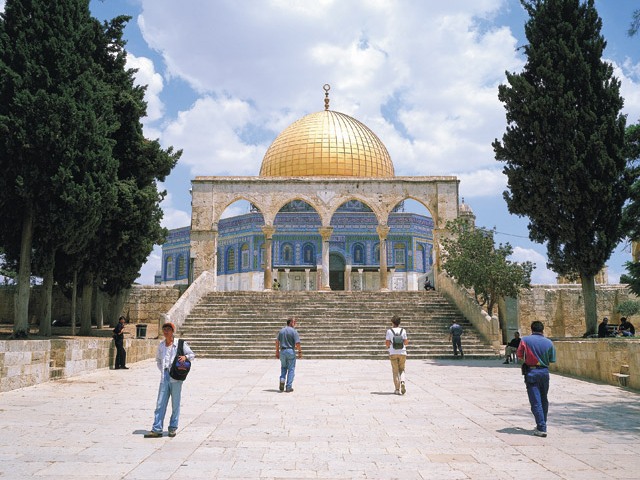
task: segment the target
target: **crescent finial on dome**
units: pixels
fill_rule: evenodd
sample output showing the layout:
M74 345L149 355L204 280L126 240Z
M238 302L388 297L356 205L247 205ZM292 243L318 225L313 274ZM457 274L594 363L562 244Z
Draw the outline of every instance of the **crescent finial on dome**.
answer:
M326 84L323 86L323 90L325 91L325 97L324 101L325 107L325 111L328 111L329 109L329 101L330 103L329 96L330 85Z

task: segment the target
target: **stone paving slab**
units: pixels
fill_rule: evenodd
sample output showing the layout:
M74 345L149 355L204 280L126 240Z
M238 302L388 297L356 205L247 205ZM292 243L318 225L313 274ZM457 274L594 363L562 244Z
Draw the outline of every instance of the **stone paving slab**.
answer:
M394 396L390 363L385 360L299 360L293 394L278 392L278 360L197 360L183 388L182 414L177 437L144 440L143 435L151 426L159 376L153 359L130 365L130 370L105 370L0 394L0 477L50 479L331 479L637 479L640 471L640 393L552 374L548 438L532 437L533 421L519 367L496 360L411 360L407 361L407 395Z

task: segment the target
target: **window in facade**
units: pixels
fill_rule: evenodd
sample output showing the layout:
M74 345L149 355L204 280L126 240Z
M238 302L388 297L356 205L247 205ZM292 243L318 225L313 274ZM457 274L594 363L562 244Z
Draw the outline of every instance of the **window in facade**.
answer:
M304 245L303 252L303 263L306 264L313 264L315 263L315 259L314 248L312 244L308 243Z
M231 272L235 271L236 267L236 260L235 249L231 246L227 251L227 269L226 267L227 272Z
M396 244L394 247L394 261L395 265L400 265L404 266L406 262L405 258L406 256L406 252L405 245L403 244Z
M221 250L219 250L216 252L217 262L217 272L218 274L222 274L223 272L223 262L220 260L223 258Z
M374 247L374 261L375 263L380 264L380 245L378 242Z
M174 277L174 260L172 255L166 257L165 277L167 280L175 278Z
M285 244L282 248L282 253L281 255L282 259L282 263L287 264L293 264L293 249L291 245L292 244Z
M356 244L353 248L353 263L356 264L364 264L364 248L362 244Z
M186 276L186 265L185 256L181 254L178 258L177 263L177 277L178 279L183 278Z
M265 266L265 247L263 243L260 247L259 253L260 259L260 266L261 270L264 270Z
M250 266L250 254L249 247L247 243L246 243L242 245L241 250L241 270L249 270Z
M418 244L416 250L415 265L415 269L421 272L425 272L424 255L424 247L422 244Z

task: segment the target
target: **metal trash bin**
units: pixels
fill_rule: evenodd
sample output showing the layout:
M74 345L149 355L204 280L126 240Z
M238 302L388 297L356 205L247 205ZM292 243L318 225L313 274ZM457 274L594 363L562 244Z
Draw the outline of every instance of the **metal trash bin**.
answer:
M147 324L137 324L136 327L136 338L146 338L147 328Z

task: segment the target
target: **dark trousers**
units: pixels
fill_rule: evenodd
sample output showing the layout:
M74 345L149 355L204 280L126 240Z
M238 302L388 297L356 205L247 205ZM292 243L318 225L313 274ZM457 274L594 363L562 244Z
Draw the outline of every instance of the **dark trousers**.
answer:
M452 336L452 340L454 355L458 356L458 350L460 353L460 355L464 355L461 343L461 336L454 336L456 335Z
M121 368L126 366L126 352L123 345L123 339L114 339L116 349L115 368Z
M533 368L526 374L524 379L531 408L533 414L536 422L536 429L542 432L547 432L548 397L547 396L549 388L549 371L545 368Z

